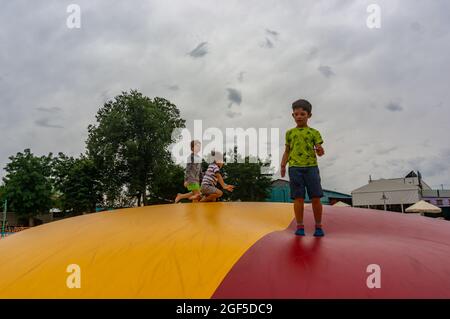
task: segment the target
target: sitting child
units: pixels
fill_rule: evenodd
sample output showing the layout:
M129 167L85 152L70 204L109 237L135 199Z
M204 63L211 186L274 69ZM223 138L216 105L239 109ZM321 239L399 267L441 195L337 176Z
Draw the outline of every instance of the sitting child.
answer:
M203 178L201 186L201 191L203 198L199 201L204 202L214 202L223 195L222 191L216 187L218 181L224 190L232 192L234 188L234 185L226 185L220 172L220 168L224 165L223 159L223 155L219 152L214 152L213 156L215 160L208 167Z

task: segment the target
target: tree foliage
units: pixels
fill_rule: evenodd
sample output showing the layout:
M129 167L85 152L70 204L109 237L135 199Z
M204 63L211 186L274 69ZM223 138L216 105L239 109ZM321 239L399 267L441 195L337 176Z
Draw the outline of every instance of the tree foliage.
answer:
M54 185L57 191L57 207L64 212L69 211L76 215L85 212L95 212L97 204L102 204L102 196L98 179L98 173L93 161L82 155L78 158L69 157L62 153L58 153L58 157L54 158L52 165L54 178Z
M102 189L106 196L108 203L112 204L125 193L129 196L136 198L139 206L142 200L147 205L147 195L149 191L149 185L159 180L161 174L166 173L172 164L167 149L174 140L172 133L175 129L184 127L185 120L181 119L178 108L166 99L156 97L151 99L134 90L129 92L124 92L105 104L98 112L96 116L97 124L88 126L89 135L87 142L87 150L88 158L92 159L99 173L99 179ZM158 195L156 191L152 190L153 197Z
M41 213L48 213L52 205L52 196L53 190L52 186L51 171L52 155L38 157L33 155L29 149L25 149L23 153L19 152L14 156L9 157L10 162L5 166L6 175L3 179L5 188L4 192L8 202L8 208L16 213L20 217L24 217L29 218L31 226L33 223L33 217Z
M234 152L233 161L230 162L223 166L223 172L226 178L225 182L236 186L232 193L224 192L226 198L232 201L240 200L241 201L265 201L269 195L272 179L270 175L264 174L262 172L263 167L270 167L270 161L263 161L258 158L252 158L247 155L244 159Z

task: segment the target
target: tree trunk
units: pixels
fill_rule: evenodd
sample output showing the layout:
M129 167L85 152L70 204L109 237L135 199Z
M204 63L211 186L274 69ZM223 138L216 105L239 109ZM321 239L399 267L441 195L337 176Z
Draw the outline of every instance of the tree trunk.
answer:
M146 206L147 204L146 190L146 186L144 186L142 191L143 199L143 206Z
M34 227L34 218L35 217L31 216L29 218L29 227Z
M141 205L141 193L138 193L138 202L137 206L140 207Z

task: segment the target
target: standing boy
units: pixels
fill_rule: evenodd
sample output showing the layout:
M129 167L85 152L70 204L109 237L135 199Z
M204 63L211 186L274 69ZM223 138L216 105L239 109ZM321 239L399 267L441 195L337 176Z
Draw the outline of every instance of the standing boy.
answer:
M322 206L320 199L323 195L320 176L316 154L320 156L324 155L323 142L321 135L318 131L308 126L308 120L312 115L312 106L307 100L301 99L292 104L292 115L296 123L296 127L289 130L286 133L285 151L282 158L281 167L281 177L284 177L286 172L286 164L289 163L289 172L291 197L294 201L294 210L297 223L296 235L301 236L305 235L303 220L304 207L305 189L312 200L312 206L316 225L315 228L314 236L319 237L325 236L321 225L322 219Z

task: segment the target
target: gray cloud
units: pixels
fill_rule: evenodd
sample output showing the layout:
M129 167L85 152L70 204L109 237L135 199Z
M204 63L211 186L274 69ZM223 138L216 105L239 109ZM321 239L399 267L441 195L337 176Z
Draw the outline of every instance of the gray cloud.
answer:
M329 168L333 167L333 164L334 166L337 160L337 157L335 156L331 156L327 158L326 157L326 161L325 158L322 163L321 167L325 170Z
M381 148L377 149L377 153L381 155L385 155L390 153L398 149L398 147L394 146L393 147Z
M335 75L335 74L330 66L328 66L322 65L318 67L319 72L324 76L327 78L331 78L330 77Z
M278 38L279 34L278 32L268 29L266 29L266 33L270 36L274 37L275 39Z
M245 72L240 72L238 76L238 81L242 83L244 79L244 76Z
M37 107L36 110L44 112L48 112L50 113L57 112L61 111L61 108L59 107Z
M439 183L434 182L435 178L440 176L445 171L448 169L448 163L450 159L450 151L447 155L443 152L434 156L430 156L426 157L422 156L417 156L407 160L403 160L399 159L398 162L402 164L406 167L405 171L410 170L420 171L423 178L425 182L431 186L433 185L436 187ZM440 179L441 183L448 184L450 180ZM433 161L426 160L431 158Z
M207 47L208 43L206 42L202 42L194 49L190 52L188 53L191 57L195 58L199 58L204 56L208 53L208 49Z
M108 102L112 97L112 94L107 90L106 90L102 92L101 93L100 95L101 101L103 104Z
M392 167L400 167L400 164L398 160L394 159L390 159L386 161L387 164Z
M43 118L35 121L35 123L37 126L49 128L63 128L63 127L59 125L49 124L50 119L48 118Z
M307 60L311 60L317 57L318 53L319 53L319 49L317 47L314 47L310 48L307 54Z
M270 49L274 47L274 45L272 41L270 39L266 38L265 37L265 42L261 43L261 47L265 48L269 48Z
M402 108L399 104L391 102L385 107L385 108L390 111L393 112L398 112L403 111L403 106Z
M172 91L177 91L179 90L179 86L177 85L169 85L167 88Z
M234 118L238 117L242 115L240 112L236 112L229 110L228 110L226 114L227 116L228 117L233 119Z
M233 103L234 104L240 105L242 101L242 95L240 91L236 89L232 88L227 88L228 95L228 99L230 102L230 107Z
M278 39L279 33L276 31L271 30L269 29L265 29L266 34L265 41L259 45L262 47L271 49L274 48L274 42L272 41L277 41Z
M410 26L413 31L417 32L421 32L423 31L423 27L420 23L416 21L417 22L413 22Z

